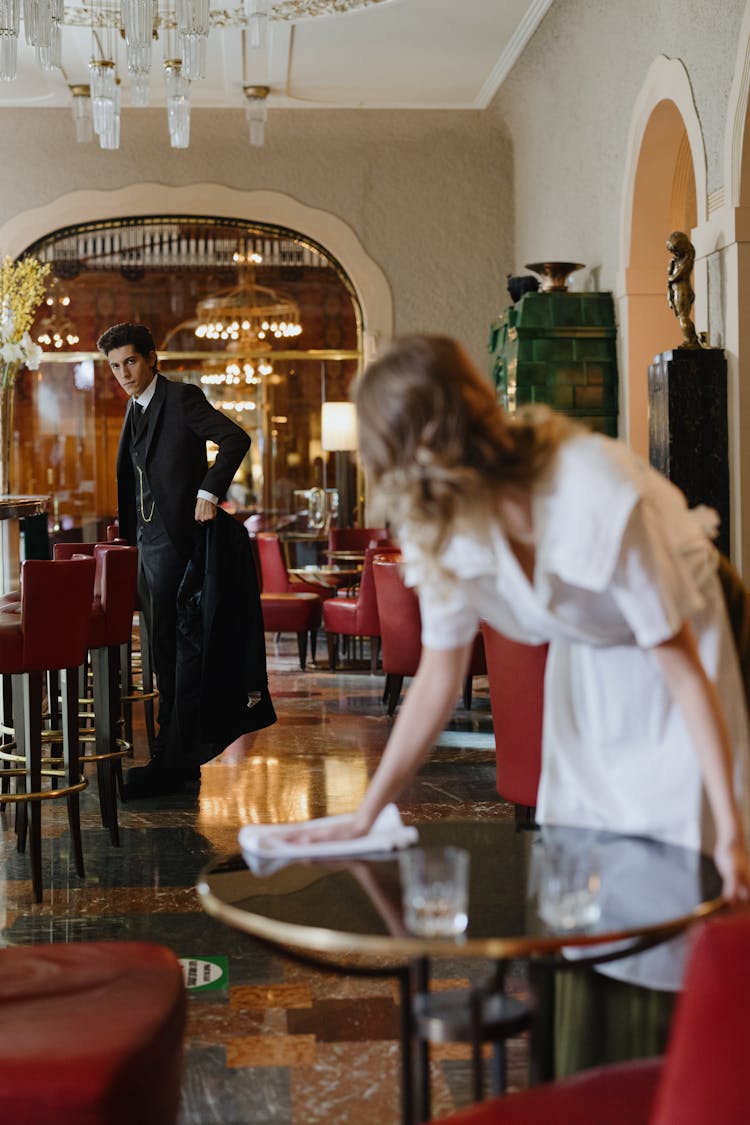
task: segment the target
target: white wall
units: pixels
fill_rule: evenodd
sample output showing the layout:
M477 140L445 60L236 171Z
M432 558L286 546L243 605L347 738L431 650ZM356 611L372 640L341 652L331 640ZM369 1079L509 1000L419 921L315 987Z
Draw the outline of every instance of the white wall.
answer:
M509 131L513 146L515 194L515 267L547 258L584 262L597 271L593 279L577 275L575 287L592 280L597 289L616 290L618 270L627 264L618 261L621 199L629 129L634 106L653 60L660 54L680 59L687 69L706 146L708 193L723 183L723 151L728 99L745 0L630 0L609 4L598 0L556 0L489 108Z
M502 125L493 114L474 112L428 112L270 111L265 148L250 149L243 112L198 110L192 114L190 149L181 152L169 149L165 109L127 109L123 112L122 149L113 153L74 143L71 115L61 110L7 110L0 110L0 229L17 215L80 189L114 190L133 183L150 182L177 185L215 181L241 191L284 192L309 206L329 211L351 226L365 249L384 271L393 292L395 331L450 332L467 342L483 370L487 368L486 345L490 320L506 302L504 279L512 264L512 172L510 150Z

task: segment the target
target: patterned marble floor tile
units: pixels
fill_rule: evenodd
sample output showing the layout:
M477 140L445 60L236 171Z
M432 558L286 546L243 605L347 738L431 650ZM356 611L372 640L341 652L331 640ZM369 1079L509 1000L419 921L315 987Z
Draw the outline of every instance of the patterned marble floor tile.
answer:
M396 1125L400 1118L400 1067L399 1050L396 1044L362 1042L354 1044L319 1044L314 1067L296 1069L289 1075L294 1125L390 1125Z
M301 983L296 984L285 982L267 986L241 986L230 989L230 1006L234 1009L262 1012L269 1008L308 1008L312 1005L313 999L309 985Z
M303 1035L312 1034L319 1042L346 1042L388 1040L397 1039L399 1034L399 1011L392 999L382 997L349 999L318 999L309 1008L289 1010L287 1014L287 1026L291 1034Z
M268 1067L255 1070L227 1068L224 1048L215 1047L188 1047L183 1070L182 1103L179 1125L288 1125L293 1120L289 1083L289 1072L286 1067Z
M230 1068L300 1067L313 1065L316 1060L316 1039L315 1035L299 1034L286 1035L276 1034L260 1035L228 1039L226 1046L226 1065Z

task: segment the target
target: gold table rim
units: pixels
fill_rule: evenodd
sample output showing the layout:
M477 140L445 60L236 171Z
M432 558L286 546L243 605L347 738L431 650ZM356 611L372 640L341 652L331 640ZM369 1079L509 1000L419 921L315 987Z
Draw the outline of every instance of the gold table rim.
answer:
M237 929L278 946L312 953L383 958L390 957L405 961L419 957L470 957L496 959L545 957L559 953L565 948L589 948L627 941L668 939L725 908L728 901L721 896L699 903L693 910L663 922L617 929L605 932L525 935L520 936L443 939L422 938L414 935L380 935L360 934L281 921L247 911L222 900L210 890L207 880L212 863L201 872L195 887L202 906L208 914Z

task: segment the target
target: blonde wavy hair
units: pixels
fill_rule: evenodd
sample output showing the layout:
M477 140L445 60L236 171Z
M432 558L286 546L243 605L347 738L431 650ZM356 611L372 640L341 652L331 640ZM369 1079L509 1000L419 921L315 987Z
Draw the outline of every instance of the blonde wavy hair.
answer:
M351 393L357 408L361 457L370 483L396 531L408 523L426 551L439 551L457 518L494 508L502 486L530 484L543 472L562 442L579 429L572 422L542 406L509 417L498 403L492 385L478 371L457 341L444 336L411 336L395 340L355 381Z

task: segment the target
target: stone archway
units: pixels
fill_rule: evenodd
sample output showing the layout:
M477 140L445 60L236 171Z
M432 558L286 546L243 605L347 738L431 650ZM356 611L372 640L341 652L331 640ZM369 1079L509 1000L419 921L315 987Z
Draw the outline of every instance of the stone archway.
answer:
M11 256L19 255L30 244L59 228L84 222L142 215L167 214L205 215L271 223L294 230L313 239L339 262L353 284L362 312L362 345L365 361L371 357L382 340L387 340L393 334L393 303L389 284L382 270L367 253L353 229L333 213L310 207L283 193L267 191L243 192L215 183L203 183L176 187L168 185L141 183L109 191L78 191L67 194L44 206L17 214L0 229L0 243Z
M643 455L648 455L648 412L647 389L648 367L654 355L679 343L679 330L667 303L666 286L669 257L664 244L670 232L678 228L689 233L705 218L706 200L705 150L687 74L681 62L660 57L653 63L636 104L631 122L622 213L620 259L623 269L618 308L621 334L621 401L624 424L622 428L632 446ZM698 268L695 279L697 316L706 311L704 272Z

